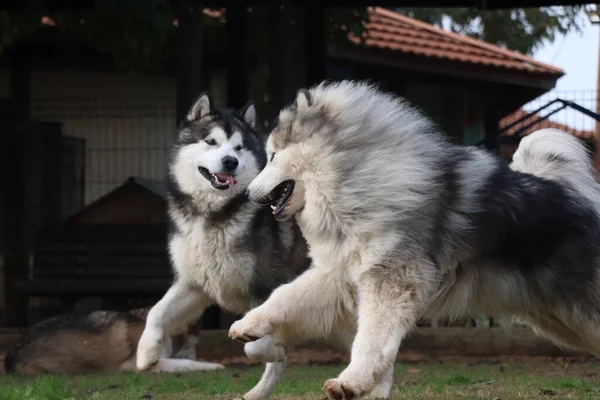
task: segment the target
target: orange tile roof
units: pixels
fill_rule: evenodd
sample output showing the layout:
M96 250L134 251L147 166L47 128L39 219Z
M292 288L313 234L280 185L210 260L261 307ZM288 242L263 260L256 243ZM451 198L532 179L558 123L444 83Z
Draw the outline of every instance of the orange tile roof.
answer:
M595 132L591 131L585 130L579 130L563 124L547 119L543 120L521 133L520 136L525 136L530 134L539 129L548 128L553 128L562 130L571 134L585 141L591 141ZM521 109L502 119L499 124L501 129L509 125L519 119L529 114L526 110ZM523 122L512 127L506 132L504 132L502 136L508 136L515 133L519 129L524 126L537 120L540 116L533 116Z
M428 57L516 70L560 76L564 74L563 70L554 66L543 63L516 52L472 38L443 30L432 25L380 7L369 8L370 17L366 24L365 41L367 46L413 54ZM350 35L351 40L358 43L358 37Z

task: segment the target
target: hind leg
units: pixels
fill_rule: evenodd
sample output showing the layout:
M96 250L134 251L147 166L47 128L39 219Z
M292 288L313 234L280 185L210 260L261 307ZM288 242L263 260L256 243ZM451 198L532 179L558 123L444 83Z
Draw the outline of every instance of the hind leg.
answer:
M258 384L242 397L246 400L262 400L271 396L282 377L285 371L288 347L275 342L272 336L268 335L256 341L245 344L245 351L248 357L254 359L267 362L266 368ZM335 331L328 340L337 346L349 350L354 336L354 331L341 329L340 331ZM391 385L391 379L390 384L383 382L375 391L373 398L388 398Z
M182 359L197 360L196 347L198 343L198 337L194 334L188 333L185 338L185 341L181 348L171 357L177 359Z
M211 302L210 298L198 288L193 288L178 279L171 287L159 302L149 311L143 333L138 343L137 352L137 369L143 371L151 369L159 360L161 356L165 356L163 347L166 337L183 331L191 321L198 319Z
M246 355L250 358L262 361L267 363L266 368L258 384L242 397L246 400L262 400L271 396L282 377L285 371L288 347L275 342L272 336L268 335L256 341L246 343L245 348ZM345 350L350 350L355 333L353 329L338 327L339 329L333 332L331 336L327 341ZM382 380L378 382L374 390L368 397L373 399L389 397L393 381L394 366L392 365L388 370Z
M579 326L572 326L566 323L554 316L550 316L543 319L536 318L530 320L533 329L536 334L549 340L560 347L577 351L600 355L600 327L592 321L585 320L580 322Z
M256 341L247 343L244 347L245 352L248 357L255 360L266 362L265 370L259 382L249 391L242 397L246 400L260 400L268 398L274 391L278 383L282 378L286 368L287 358L287 351L286 347L279 343L275 342L272 336L268 335Z
M243 395L243 400L264 400L271 396L280 380L282 378L286 368L286 361L281 362L270 362L266 364L265 370L260 380L253 388Z

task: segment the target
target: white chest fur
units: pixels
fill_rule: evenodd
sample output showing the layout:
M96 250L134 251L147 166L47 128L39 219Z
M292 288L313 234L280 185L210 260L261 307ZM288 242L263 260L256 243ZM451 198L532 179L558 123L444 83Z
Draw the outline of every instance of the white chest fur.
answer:
M244 247L244 237L247 233L252 220L253 213L249 210L245 213L239 213L237 217L221 225L210 224L207 220L200 218L190 221L176 221L180 232L172 236L169 244L169 248L174 267L179 279L183 279L202 290L221 306L233 312L240 313L247 311L250 307L251 301L251 286L255 261L252 251Z

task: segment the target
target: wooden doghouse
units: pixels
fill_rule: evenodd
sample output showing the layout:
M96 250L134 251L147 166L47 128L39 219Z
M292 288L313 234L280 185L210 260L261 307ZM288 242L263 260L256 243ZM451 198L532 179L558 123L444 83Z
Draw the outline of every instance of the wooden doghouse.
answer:
M103 304L110 304L114 308L134 307L152 304L160 298L171 284L173 277L167 250L166 188L163 182L131 177L123 184L86 207L71 217L58 229L42 232L38 238L28 280L20 283L20 288L32 296L60 298L65 307L65 311L71 311L78 300L91 297L106 299ZM202 324L205 329L214 329L229 326L236 316L222 312L216 307L211 307L204 315Z
M166 224L166 189L164 184L159 181L141 178L130 177L125 183L89 205L68 219L66 224L100 224L123 225L154 224Z

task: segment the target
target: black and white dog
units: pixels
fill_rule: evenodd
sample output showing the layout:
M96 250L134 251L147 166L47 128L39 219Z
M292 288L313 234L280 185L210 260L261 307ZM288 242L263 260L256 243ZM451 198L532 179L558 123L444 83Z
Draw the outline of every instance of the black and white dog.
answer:
M293 279L309 266L306 243L294 221L279 222L274 219L270 209L249 203L245 194L246 188L265 166L267 160L263 138L255 130L255 108L251 103L241 111L212 108L208 95L202 95L193 106L180 128L172 155L168 203L172 230L169 241L169 249L176 278L170 289L149 313L137 352L137 369L147 370L160 361L161 341L185 328L189 322L197 320L208 306L215 304L230 312L241 314L262 303L276 287ZM266 398L270 395L285 369L285 363L268 363L263 378L256 387L244 396L246 400ZM246 346L246 353L265 361L284 359L282 355L269 353L286 350L270 344L270 337ZM223 368L218 364L210 364L205 369Z
M510 166L485 151L450 143L424 115L403 100L364 82L345 81L320 85L299 91L294 105L281 110L278 123L267 140L268 164L247 188L250 201L274 205L276 217L281 221L295 219L308 243L314 265L295 280L276 289L268 300L231 326L230 336L245 343L264 337L287 346L296 342L346 332L352 361L338 377L325 382L324 389L332 400L388 396L399 345L421 317L455 317L471 314L518 317L529 322L536 332L562 346L600 354L600 189L586 149L578 139L560 130L544 129L523 138Z

